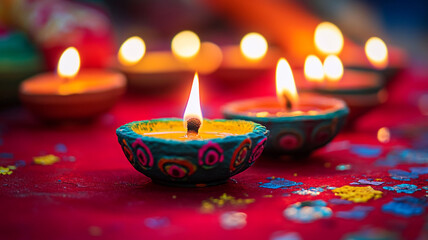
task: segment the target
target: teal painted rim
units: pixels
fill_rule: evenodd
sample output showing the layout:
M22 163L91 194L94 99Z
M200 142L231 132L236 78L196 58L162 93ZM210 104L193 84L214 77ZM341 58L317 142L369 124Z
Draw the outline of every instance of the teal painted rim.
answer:
M145 136L137 133L132 129L134 125L141 124L147 124L151 122L170 121L181 122L184 120L177 118L160 118L156 119L131 122L121 126L115 131L117 135L122 138L130 138L135 139L139 138L145 141L155 143L163 143L179 145L184 144L194 146L201 146L206 144L209 142L220 142L224 143L229 142L235 142L243 138L247 138L268 137L269 131L265 127L260 124L251 121L239 120L214 119L212 120L208 119L204 119L204 121L219 122L234 122L237 124L241 123L253 125L253 131L246 134L227 136L223 138L217 138L202 140L194 140L182 141L170 139L164 139L153 137Z
M261 101L272 98L255 98L251 99L233 102L228 104L223 107L223 115L228 119L240 119L249 121L253 121L263 123L285 123L301 121L309 121L331 119L337 117L346 117L349 113L349 109L346 104L343 100L335 99L339 103L341 104L341 107L337 110L319 114L315 115L286 116L280 117L262 117L250 116L234 112L232 108L236 105L243 104L247 103L251 101ZM327 98L326 96L321 98Z

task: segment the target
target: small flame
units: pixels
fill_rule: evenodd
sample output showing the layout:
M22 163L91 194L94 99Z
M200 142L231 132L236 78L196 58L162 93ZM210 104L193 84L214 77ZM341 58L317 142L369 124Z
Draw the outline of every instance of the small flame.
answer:
M242 39L240 43L240 46L241 52L244 56L250 60L254 60L253 61L262 59L266 54L268 48L268 44L266 40L262 35L258 33L253 32L245 35Z
M124 65L128 66L133 65L140 61L143 57L145 53L146 49L145 43L144 42L141 38L137 36L133 36L133 37L128 38L121 46L118 53L118 59L121 64Z
M78 74L80 67L80 59L79 54L76 48L72 47L69 47L64 51L59 60L57 69L57 73L60 77L65 78L73 78Z
M172 40L171 44L171 48L174 55L180 58L191 58L195 56L199 51L201 45L200 40L197 34L191 31L186 30L176 34Z
M291 68L288 62L282 57L277 63L276 74L276 90L278 99L282 106L287 106L287 104L295 104L298 100L298 95L293 75Z
M383 69L387 66L388 62L388 52L387 47L383 40L377 37L372 37L366 42L365 47L365 52L368 59L374 67L378 68L379 69Z
M377 138L379 142L384 143L388 143L390 140L390 132L388 128L387 127L383 127L379 129L377 133Z
M184 125L186 128L187 124L187 120L191 119L192 118L196 118L200 120L201 121L201 125L202 127L203 120L200 102L199 91L199 80L198 75L199 74L195 73L191 90L186 107L183 118Z
M343 48L344 40L343 36L340 30L337 26L332 23L328 22L322 22L316 27L315 32L314 39L315 45L319 51L325 54L339 54Z
M328 80L333 81L339 81L343 77L344 69L343 65L341 61L338 56L332 55L328 55L324 61L324 73Z
M308 81L321 82L324 80L324 74L323 65L321 61L317 56L313 55L309 55L306 59L304 65L304 74L306 78Z

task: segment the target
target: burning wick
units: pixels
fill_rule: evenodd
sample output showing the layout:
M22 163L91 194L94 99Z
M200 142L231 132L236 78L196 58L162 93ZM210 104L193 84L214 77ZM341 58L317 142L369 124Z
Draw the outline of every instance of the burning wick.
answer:
M198 133L199 129L201 125L201 121L199 119L195 118L189 118L191 119L187 120L187 133L186 137L192 139L201 139L200 135Z
M185 137L192 139L202 139L198 134L199 129L202 125L203 118L200 105L199 88L199 80L198 75L199 74L195 73L191 90L188 101L183 118L183 123L186 128L187 126L187 133Z
M286 93L284 93L282 94L283 100L283 108L288 111L289 111L293 108L293 104L290 98L291 97L288 97Z

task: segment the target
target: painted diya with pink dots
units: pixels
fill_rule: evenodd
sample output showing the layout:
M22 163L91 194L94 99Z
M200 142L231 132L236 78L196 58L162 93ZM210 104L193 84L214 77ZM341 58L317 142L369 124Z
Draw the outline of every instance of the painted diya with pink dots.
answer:
M178 186L200 187L224 183L232 176L241 172L251 166L262 153L269 133L264 126L253 122L241 120L225 120L221 119L215 120L202 119L199 101L198 79L196 74L183 119L173 118L166 118L132 122L119 127L116 132L120 144L125 155L134 168L150 178L156 183Z
M277 98L273 97L258 98L233 102L226 105L223 110L223 113L227 119L238 119L251 121L259 123L263 125L270 131L270 135L267 141L266 150L273 153L295 155L306 155L330 142L337 134L343 126L349 111L345 102L339 99L312 94L304 94L298 95L290 66L285 59L280 59L277 66L276 76Z

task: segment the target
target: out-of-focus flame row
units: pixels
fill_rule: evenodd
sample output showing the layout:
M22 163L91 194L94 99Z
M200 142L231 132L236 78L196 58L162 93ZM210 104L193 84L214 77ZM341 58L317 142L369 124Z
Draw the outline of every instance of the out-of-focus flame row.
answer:
M220 65L222 57L222 52L219 46L211 42L201 42L197 34L191 31L186 30L179 33L174 36L171 42L171 51L175 57L192 65L197 65L197 70L204 73L214 72ZM255 62L259 61L264 58L268 50L268 44L265 38L259 33L252 32L243 37L240 43L240 47L241 53L248 61ZM138 36L134 36L127 39L121 46L118 53L118 61L125 66L131 66L136 64L142 60L146 52L146 46L144 41ZM209 59L209 63L203 63L203 61Z
M307 80L315 82L322 82L325 78L330 81L338 81L343 77L344 69L342 62L338 56L343 49L344 39L340 29L335 25L329 22L323 22L316 27L314 35L314 43L318 51L322 54L327 56L324 61L324 63L315 55L308 55L304 64L304 73ZM388 63L388 52L386 44L378 37L372 37L365 43L365 54L370 63L377 69L383 69L387 67Z

